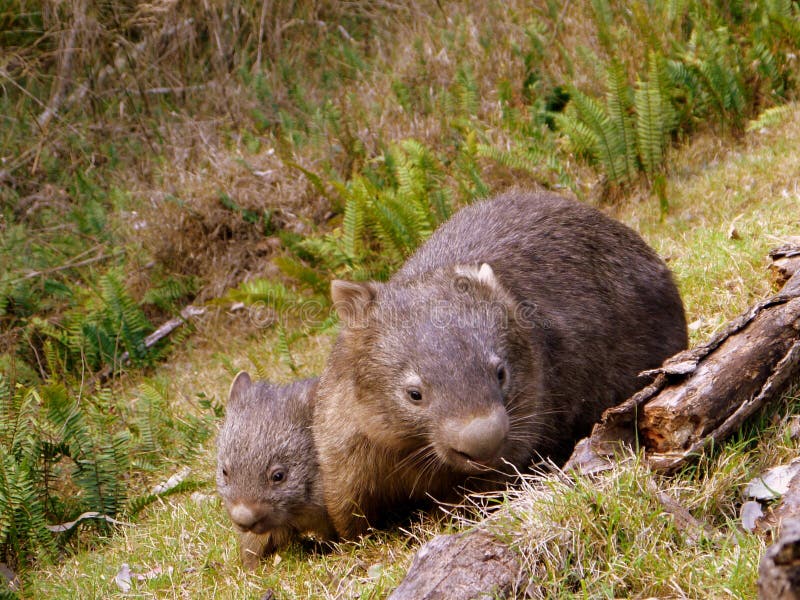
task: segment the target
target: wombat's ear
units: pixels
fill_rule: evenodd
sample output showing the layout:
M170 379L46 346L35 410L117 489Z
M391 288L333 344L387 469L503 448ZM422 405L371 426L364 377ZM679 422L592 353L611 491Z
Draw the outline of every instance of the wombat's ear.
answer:
M239 399L243 397L252 384L249 374L245 371L240 371L236 376L233 381L230 388L228 404L230 405L234 403Z
M353 282L341 280L333 280L331 284L331 294L334 307L344 325L351 327L361 323L375 298L377 291L377 284L370 282Z
M487 263L483 263L479 266L475 265L459 265L455 267L455 272L457 277L465 277L496 290L500 285L491 266Z

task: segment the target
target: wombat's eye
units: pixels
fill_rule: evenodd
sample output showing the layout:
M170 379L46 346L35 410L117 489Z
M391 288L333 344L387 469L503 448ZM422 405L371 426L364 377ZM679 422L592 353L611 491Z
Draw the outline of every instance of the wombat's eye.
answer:
M227 468L222 467L222 474L225 479L229 478L228 477L228 472Z
M505 368L502 364L497 366L496 372L496 376L499 384L502 385L506 382L507 378L507 373Z
M422 394L420 390L414 387L411 387L406 390L407 395L410 400L414 403L418 403L422 401Z
M277 469L272 472L270 476L273 483L278 483L282 482L285 478L285 473L282 469Z

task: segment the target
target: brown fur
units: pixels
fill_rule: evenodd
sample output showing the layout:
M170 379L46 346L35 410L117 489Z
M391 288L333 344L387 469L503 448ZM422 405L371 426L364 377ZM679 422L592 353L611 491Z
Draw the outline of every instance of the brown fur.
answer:
M459 486L478 488L495 485L501 473L527 469L540 456L562 461L605 408L622 401L645 382L637 373L654 366L688 344L683 306L667 267L635 232L590 207L552 194L516 192L472 205L455 214L386 284L334 282L332 292L343 325L320 382L314 418L314 437L319 454L326 507L340 536L354 537L388 510L431 496L444 500L460 493Z
M314 396L318 379L309 379L283 386L251 381L248 373L240 372L232 384L224 422L218 437L217 487L226 508L239 532L240 551L243 564L250 568L256 567L260 558L277 550L302 533L311 532L326 540L335 535L323 502L317 459L311 432Z

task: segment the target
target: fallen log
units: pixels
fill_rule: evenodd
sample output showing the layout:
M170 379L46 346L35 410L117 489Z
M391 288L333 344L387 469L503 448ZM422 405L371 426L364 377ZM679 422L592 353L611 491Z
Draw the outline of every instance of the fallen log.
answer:
M607 410L588 438L580 441L565 468L576 468L583 472L596 472L609 466L620 443L643 447L648 464L654 469L669 472L679 468L706 448L733 433L752 415L771 401L778 399L791 383L800 376L800 246L784 246L771 253L776 271L787 279L780 292L758 303L728 325L707 343L675 355L650 373L656 376L654 382L620 405Z
M388 599L393 600L470 600L474 598L485 598L505 597L514 592L523 580L520 555L486 531L478 529L464 533L438 536L425 544L417 553L405 578Z

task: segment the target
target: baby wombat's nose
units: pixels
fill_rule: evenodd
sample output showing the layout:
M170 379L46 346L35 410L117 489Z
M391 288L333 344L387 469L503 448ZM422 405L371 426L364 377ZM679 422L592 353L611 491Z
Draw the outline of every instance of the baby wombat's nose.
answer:
M458 430L453 440L453 449L474 461L483 463L491 461L497 457L504 443L509 430L509 422L507 413L504 406L498 404L492 411L487 414L473 418Z
M230 518L235 524L243 529L248 530L260 520L263 516L260 512L255 510L250 506L244 503L237 503L230 506L229 511Z

